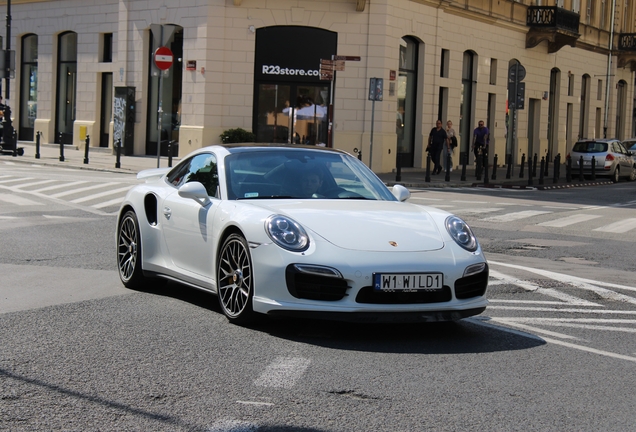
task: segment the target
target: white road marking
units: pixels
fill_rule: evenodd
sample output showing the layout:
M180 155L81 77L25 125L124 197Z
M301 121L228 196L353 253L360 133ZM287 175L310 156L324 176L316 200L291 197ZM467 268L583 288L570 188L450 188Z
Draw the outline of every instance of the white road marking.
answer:
M636 292L636 288L629 286L600 281L596 281L569 275L562 274L545 270L494 261L489 260L489 264L499 265L505 267L514 268L541 275L579 288L591 290L599 294L601 293L594 290L599 289L599 286L602 286ZM613 293L621 296L618 293Z
M614 353L609 351L605 351L576 344L556 339L543 338L544 341L550 343L563 346L574 349L617 359L630 361L636 363L636 357L633 357L621 354ZM546 332L542 329L515 323L514 321L509 321L505 319L493 318L493 321L498 321L508 325L522 329L539 333ZM481 324L483 323L477 322Z
M117 183L111 182L109 183L103 183L95 185L85 187L71 190L51 195L51 197L58 198L76 193L107 187L120 184L121 183Z
M636 218L628 218L630 219L625 219L605 226L594 229L593 231L607 232L614 233L624 233L633 229L636 228Z
M8 203L17 205L21 206L32 205L42 205L44 204L39 202L33 201L28 199L17 195L9 194L0 194L0 200Z
M482 221L495 222L509 222L519 220L536 216L544 214L552 213L553 212L545 211L528 210L526 211L514 212L482 219Z
M10 220L17 219L17 217L13 216L0 216L0 219L5 220Z
M274 404L272 403L267 402L249 401L244 401L238 400L237 403L246 405L263 406L274 406Z
M544 334L562 339L578 340L579 338L569 335L539 328L522 324L513 319L503 318L492 318L492 320L504 324L519 328L520 329L534 333L540 333Z
M601 217L600 215L592 215L581 214L577 215L574 215L550 221L537 224L540 226L555 227L564 227L575 224L595 219Z
M80 203L111 195L118 194L122 192L128 191L132 186L126 186L121 188L117 189L110 190L95 194L76 199L70 201L73 203Z
M546 312L572 313L581 314L594 314L613 315L611 314L620 315L636 315L636 311L607 310L601 309L579 309L565 308L551 307L553 308L545 307L510 306L504 306L490 305L487 309L506 310L519 310L529 312L529 311Z
M290 357L279 357L267 367L263 373L254 383L255 386L282 388L292 388L308 367L310 363L309 359L298 357L288 358Z
M93 205L91 207L98 209L104 208L109 206L118 205L123 201L124 197L122 195L121 197L108 201Z
M52 190L59 189L59 188L75 186L81 184L87 183L87 181L76 181L74 182L64 183L46 187L44 188L39 189L30 191L29 192L39 193Z
M29 183L21 184L15 187L15 189L20 189L22 188L34 186L42 184L48 184L53 182L57 180L48 179L46 180L42 180L34 182Z
M2 180L1 179L0 184L5 184L17 182L29 180L33 179L29 177L25 178L15 178L6 180Z
M463 209L458 212L458 213L465 214L476 214L489 213L499 211L504 209L502 208L481 208L477 209Z
M563 304L582 306L593 306L600 307L601 305L579 298L570 295L551 288L544 288L531 282L517 279L491 269L490 272L490 276L496 278L509 284L515 285L532 292L534 292L561 300L566 303L560 303Z
M443 199L439 198L428 198L422 197L412 196L408 199L411 200L416 200L433 201L440 201Z

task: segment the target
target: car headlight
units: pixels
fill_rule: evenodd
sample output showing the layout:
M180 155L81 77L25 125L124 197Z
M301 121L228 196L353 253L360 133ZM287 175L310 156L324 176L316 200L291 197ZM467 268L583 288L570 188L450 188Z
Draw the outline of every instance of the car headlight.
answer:
M281 215L273 215L268 218L265 223L265 228L270 238L279 246L287 250L297 252L301 252L305 250L309 247L309 238L302 226L292 219Z
M449 216L445 222L446 229L455 242L463 248L473 253L478 247L478 242L471 229L463 220L456 216Z

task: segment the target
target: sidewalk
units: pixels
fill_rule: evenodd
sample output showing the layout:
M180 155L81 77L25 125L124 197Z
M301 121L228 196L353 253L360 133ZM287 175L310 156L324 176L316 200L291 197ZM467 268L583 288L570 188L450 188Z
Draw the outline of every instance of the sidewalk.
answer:
M506 167L497 167L494 179L492 167L488 168L488 180L482 175L480 180L476 178L474 167L467 167L464 181L461 168L452 170L447 181L445 172L437 175L431 175L427 182L425 170L420 168L402 168L399 181L396 172L382 173L376 173L382 181L389 186L400 184L412 188L477 187L526 189L548 190L562 188L592 186L612 184L611 180L606 177L598 177L596 181L588 180L579 181L578 174L573 171L572 182L567 182L565 176L565 166L561 167L560 177L555 184L553 177L553 167L550 166L549 175L544 177L542 185L539 176L532 179L532 185L529 185L527 166L523 178L519 178L520 167L516 166L510 179L506 179ZM60 146L53 144L42 144L40 150L40 159L35 158L36 148L35 144L30 142L18 142L18 147L24 147L24 155L14 157L10 154L0 154L0 161L33 164L109 172L134 174L146 169L157 168L157 156L120 156L120 168L116 168L116 156L110 148L89 147L88 164L84 164L84 150L68 145L64 146L64 161L60 161ZM168 158L162 156L160 160L160 167L168 167ZM172 167L179 162L179 158L172 158Z

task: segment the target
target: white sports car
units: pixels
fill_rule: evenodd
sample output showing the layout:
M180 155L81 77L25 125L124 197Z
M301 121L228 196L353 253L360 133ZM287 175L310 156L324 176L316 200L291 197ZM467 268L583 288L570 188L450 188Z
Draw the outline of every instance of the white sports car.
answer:
M116 233L119 275L125 287L138 288L158 277L174 280L216 294L222 310L231 323L243 324L260 314L289 315L355 321L428 321L455 320L482 313L487 305L488 266L479 244L468 225L458 217L437 209L404 202L411 196L407 189L397 184L390 191L375 174L356 158L337 150L303 146L242 144L205 147L187 156L175 167L141 171L137 178L147 180L129 191L120 209Z

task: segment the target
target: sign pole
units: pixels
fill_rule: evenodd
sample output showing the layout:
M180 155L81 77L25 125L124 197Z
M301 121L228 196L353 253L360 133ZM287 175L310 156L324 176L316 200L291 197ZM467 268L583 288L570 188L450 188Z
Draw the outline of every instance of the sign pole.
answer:
M371 124L370 133L370 141L369 162L369 167L372 171L372 160L373 150L374 128L374 121L375 103L375 99L373 99L372 102Z
M7 0L6 32L6 41L5 64L5 71L6 75L5 80L5 97L6 101L5 104L8 104L8 100L10 97L10 75L11 59L10 55L11 27L11 0Z
M163 70L159 70L159 83L158 114L158 131L157 154L157 168L160 168L160 164L161 154L160 156L162 133L162 111L162 92ZM160 30L160 41L159 46L163 47L164 43L163 38L163 25L161 25Z

